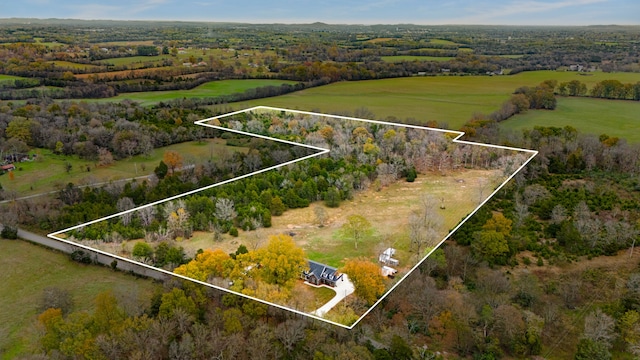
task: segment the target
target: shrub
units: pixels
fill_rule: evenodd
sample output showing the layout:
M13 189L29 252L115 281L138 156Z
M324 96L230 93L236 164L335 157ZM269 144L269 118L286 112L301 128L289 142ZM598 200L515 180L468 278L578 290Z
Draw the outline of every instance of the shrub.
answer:
M18 230L16 227L5 225L0 233L0 237L7 239L17 239L18 235L17 236Z
M235 227L231 227L229 231L229 234L234 237L236 237L240 234L238 234L238 229Z
M411 166L407 171L406 181L409 182L414 182L417 177L417 173L415 167Z
M90 253L83 250L74 250L70 255L71 260L81 263L87 264L91 264L92 262L91 256Z

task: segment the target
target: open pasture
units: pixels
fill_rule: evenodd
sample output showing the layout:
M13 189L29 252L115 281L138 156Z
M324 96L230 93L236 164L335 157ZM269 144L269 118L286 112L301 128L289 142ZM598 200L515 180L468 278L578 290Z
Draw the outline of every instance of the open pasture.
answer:
M150 299L152 293L161 287L150 280L145 280L97 266L89 266L76 263L69 260L68 256L21 240L8 240L0 239L0 252L4 269L0 275L0 322L0 359L10 359L28 349L36 349L34 342L40 335L36 325L38 313L37 309L43 290L48 287L56 287L70 292L73 302L73 311L93 310L96 295L103 291L112 290L116 297L125 297L135 303L143 299Z
M226 80L212 81L201 85L193 89L189 90L159 91L141 92L121 94L115 97L103 99L90 100L92 101L105 102L117 101L118 102L126 99L138 102L144 105L152 105L162 101L167 101L185 98L204 98L241 93L251 89L267 86L279 86L283 84L294 84L297 82L284 80L254 79L249 80Z
M47 62L52 64L56 67L63 68L75 69L88 70L98 68L99 66L91 64L85 64L77 63L69 61L48 61L50 62Z
M598 135L605 134L625 139L629 142L635 143L640 142L640 102L634 101L597 99L589 98L567 98L559 97L557 108L552 111L539 110L535 111L531 110L523 114L519 114L508 120L501 123L502 128L519 131L537 126L552 126L559 127L570 126L579 129L581 133L585 133Z
M458 129L476 112L487 114L499 109L502 103L508 99L516 88L523 86L535 86L545 80L554 79L560 82L580 80L590 88L597 82L608 79L614 79L626 83L640 81L640 73L610 73L594 72L585 77L575 72L535 71L506 76L445 76L400 78L336 83L267 99L260 99L235 103L235 108L240 109L261 105L338 114L348 111L352 114L357 109L365 107L374 114L376 119L387 119L404 121L409 117L422 124L432 120L448 125L449 129Z
M423 56L401 55L396 55L394 56L382 56L381 59L386 62L391 62L414 61L437 61L442 62L454 59L453 57L447 57Z
M82 159L76 156L57 155L46 149L38 149L33 152L38 154L36 161L16 163L17 170L14 171L13 180L6 174L0 176L0 181L5 191L15 191L18 197L57 190L70 182L80 185L120 180L152 174L154 169L158 165L166 151L175 151L183 155L184 159L198 162L214 157L222 151L245 151L245 148L237 147L227 147L225 141L220 139L209 139L202 142L186 142L152 150L149 156L139 155L116 161L112 165L102 167L96 166L96 162ZM66 163L72 164L71 171L66 173Z
M0 81L13 80L19 79L23 79L23 77L16 76L10 75L0 74Z
M428 194L444 205L445 209L438 210L444 221L439 232L442 238L460 221L479 205L478 190L480 185L490 189L496 186L498 178L496 172L485 170L464 170L450 173L445 176L433 173L418 176L415 182L411 183L400 180L378 191L371 189L356 194L352 200L342 202L338 208L328 208L320 201L306 208L290 209L283 214L272 218L272 227L259 229L254 231L239 231L239 237L235 238L225 233L222 241L215 241L211 233L194 231L193 238L179 242L185 249L188 255L193 256L198 249L219 248L226 252L233 252L241 243L251 250L264 244L268 236L282 233L292 234L297 245L303 248L310 259L336 267L342 267L348 258L366 257L377 263L377 255L390 246L397 250L396 258L400 260L402 269L409 269L416 261L415 253L409 251L408 219L412 211L418 210L421 197ZM362 215L372 224L373 232L359 242L357 248L352 240L346 239L341 229L349 215ZM326 220L323 227L319 227L315 211L318 206L323 207L326 213ZM106 251L119 251L119 247L114 244L112 248L105 248ZM135 240L129 242L128 247L130 252ZM491 192L484 190L484 197L488 196Z

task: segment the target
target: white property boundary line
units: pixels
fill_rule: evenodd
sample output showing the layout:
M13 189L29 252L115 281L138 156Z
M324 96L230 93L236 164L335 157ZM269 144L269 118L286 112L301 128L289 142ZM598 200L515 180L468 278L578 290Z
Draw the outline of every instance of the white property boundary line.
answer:
M213 288L285 310L348 329L352 329L377 306L401 283L411 274L461 226L537 155L539 151L504 146L485 144L459 140L463 136L464 132L373 120L303 111L264 106L258 106L196 121L195 124L216 129L288 144L305 147L319 152L250 173L170 197L114 214L48 234L48 237L75 247L81 248L122 261L131 263L148 269ZM212 120L248 112L255 110L267 110L287 112L377 124L458 134L451 142L457 143L530 153L530 157L517 169L451 231L421 260L416 264L398 281L388 290L363 314L355 322L349 326L331 321L321 317L273 303L228 289L205 282L197 280L146 264L84 245L72 242L57 235L139 210L173 200L212 188L285 166L321 155L329 153L329 149L289 141L208 124Z

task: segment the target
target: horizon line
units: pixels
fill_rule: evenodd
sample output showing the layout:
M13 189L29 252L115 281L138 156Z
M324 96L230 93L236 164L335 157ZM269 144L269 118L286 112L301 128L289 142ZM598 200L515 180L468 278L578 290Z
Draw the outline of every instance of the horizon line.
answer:
M96 22L100 21L121 22L164 22L168 23L172 22L193 23L228 24L270 25L315 25L338 26L489 26L512 27L596 27L618 26L620 27L635 26L640 26L640 23L623 23L563 24L517 24L495 23L423 23L401 22L391 22L387 23L379 22L364 23L352 22L345 22L331 23L319 20L315 21L277 20L269 22L263 22L259 20L233 20L227 21L184 19L119 19L97 18L88 19L86 18L65 18L51 17L47 18L35 17L1 17L0 21L15 20L24 20L49 21L53 20L64 21L77 21Z

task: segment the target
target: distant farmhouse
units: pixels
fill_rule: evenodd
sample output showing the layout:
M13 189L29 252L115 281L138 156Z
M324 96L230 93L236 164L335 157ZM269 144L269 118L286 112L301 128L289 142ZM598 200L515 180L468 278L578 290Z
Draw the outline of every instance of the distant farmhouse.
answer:
M326 265L310 260L308 260L309 270L303 271L302 276L304 280L314 285L327 285L335 288L337 281L343 278L343 274L339 274L336 269Z

